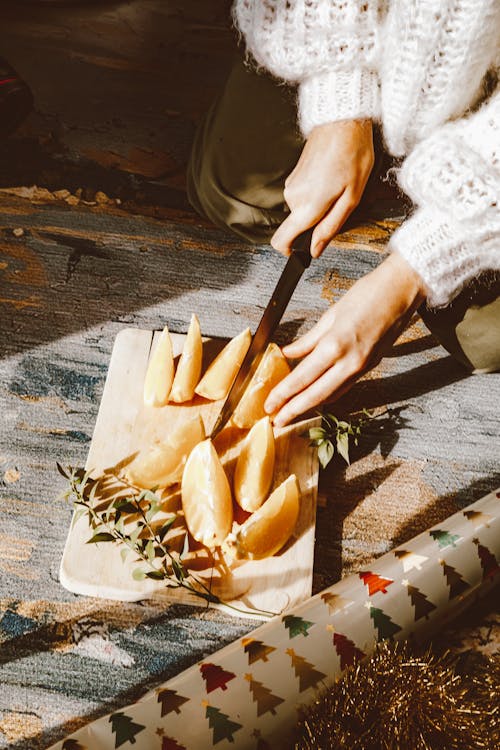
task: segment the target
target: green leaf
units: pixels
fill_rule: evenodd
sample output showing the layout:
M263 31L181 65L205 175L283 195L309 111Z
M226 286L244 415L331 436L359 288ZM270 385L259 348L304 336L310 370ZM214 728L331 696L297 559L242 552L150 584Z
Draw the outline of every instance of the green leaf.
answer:
M125 562L126 558L127 558L131 551L128 547L123 547L120 551L120 555L123 562Z
M157 535L159 538L162 543L167 534L170 529L176 520L178 516L174 515L165 522L165 523L157 533Z
M146 545L145 548L145 553L149 561L151 562L154 560L155 556L155 548L154 544L152 540L149 540Z
M165 576L164 575L161 571L153 570L155 571L149 571L146 573L146 577L151 579L158 580L163 580Z
M332 442L328 440L324 440L318 448L318 458L323 469L326 467L333 457L334 453L334 448Z
M172 567L174 571L174 573L177 579L181 582L186 578L186 573L184 568L183 565L178 562L174 559L172 559Z
M132 577L135 581L139 581L144 580L148 573L140 568L135 568L132 572Z
M138 509L136 503L126 498L121 498L114 501L113 506L118 512L125 514L133 514L138 512Z
M60 463L56 461L56 466L58 471L65 479L69 480L70 478L70 474L64 469Z
M115 541L115 537L110 533L104 532L100 532L95 534L86 542L87 544L105 542Z
M338 453L339 453L348 465L350 463L349 456L349 437L347 433L342 433L337 435L336 445Z
M326 431L324 428L320 427L314 427L309 429L309 438L312 440L321 440L325 438L326 436Z
M189 537L188 533L186 533L184 538L183 547L179 557L181 561L184 556L189 550Z

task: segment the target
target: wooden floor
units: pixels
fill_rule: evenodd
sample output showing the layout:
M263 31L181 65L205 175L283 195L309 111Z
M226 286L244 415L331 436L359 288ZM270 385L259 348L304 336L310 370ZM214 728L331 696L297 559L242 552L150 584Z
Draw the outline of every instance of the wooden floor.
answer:
M184 169L196 123L223 80L236 48L227 17L228 3L221 0L131 0L125 3L1 3L0 51L32 85L36 109L16 136L0 145L0 551L0 748L41 749L87 719L132 701L151 686L254 627L252 623L178 607L165 611L153 604L124 605L72 596L59 585L58 570L71 512L58 497L63 485L54 463L82 464L86 457L115 336L124 327L160 328L167 322L172 331L185 332L192 312L198 312L204 334L227 337L256 324L284 261L267 246L249 247L194 215L184 193ZM337 463L321 478L322 505L318 514L314 590L318 590L500 485L500 375L467 377L416 319L379 367L354 388L338 409L389 408L361 442L350 468ZM302 279L280 329L278 341L286 341L305 328L358 277L377 264L403 208L386 199L372 215L343 234ZM95 633L92 649L83 635Z

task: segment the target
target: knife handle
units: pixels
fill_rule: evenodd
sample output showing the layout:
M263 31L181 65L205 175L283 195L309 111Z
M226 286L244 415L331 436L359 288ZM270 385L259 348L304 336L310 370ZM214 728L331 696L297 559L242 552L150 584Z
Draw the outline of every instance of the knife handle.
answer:
M313 227L306 230L300 234L293 240L292 247L293 252L299 257L305 269L308 268L311 262L312 258L310 249L314 227Z

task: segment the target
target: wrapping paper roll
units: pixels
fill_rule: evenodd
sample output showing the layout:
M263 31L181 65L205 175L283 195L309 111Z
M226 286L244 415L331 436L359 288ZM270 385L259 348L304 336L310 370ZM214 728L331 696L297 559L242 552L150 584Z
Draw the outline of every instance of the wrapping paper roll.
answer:
M313 701L317 691L336 680L344 669L371 652L378 641L390 638L424 640L500 581L500 491L495 491L375 561L370 568L346 578L283 615L275 618L178 675L144 696L139 702L95 721L53 746L50 750L111 750L133 746L135 750L205 750L212 747L246 750L290 748L290 734L298 720L297 710Z

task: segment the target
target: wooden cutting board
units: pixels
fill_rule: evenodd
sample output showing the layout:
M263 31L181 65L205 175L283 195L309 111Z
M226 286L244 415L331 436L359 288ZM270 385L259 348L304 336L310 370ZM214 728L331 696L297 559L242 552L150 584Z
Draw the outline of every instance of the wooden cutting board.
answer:
M230 575L215 581L215 592L227 601L243 608L278 613L311 596L314 547L318 470L317 452L303 436L304 431L319 420L304 420L286 428L275 430L276 444L275 486L292 473L296 473L301 491L301 509L294 536L282 551L273 557L239 564ZM143 384L148 361L157 333L138 329L125 329L117 335L86 465L95 477L131 459L145 442L164 436L182 420L201 413L208 433L220 410L221 402L210 402L199 397L185 405L169 404L162 408L145 407L143 403ZM112 543L85 544L91 535L86 517L72 519L60 567L60 582L67 589L78 594L128 601L135 601L151 597L199 605L204 601L181 589L167 589L162 582L148 579L137 581L132 578L133 555L122 562L120 545ZM244 436L245 432L228 429L219 434L215 445L230 478L239 442ZM222 340L204 339L204 360L210 362L224 344ZM175 357L182 351L185 335L171 334Z

